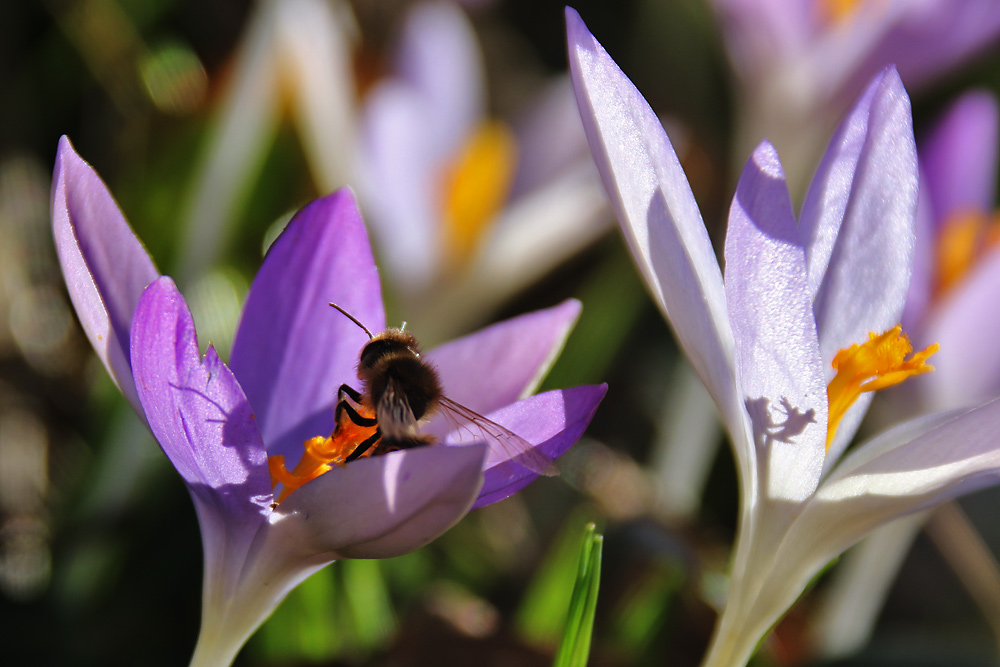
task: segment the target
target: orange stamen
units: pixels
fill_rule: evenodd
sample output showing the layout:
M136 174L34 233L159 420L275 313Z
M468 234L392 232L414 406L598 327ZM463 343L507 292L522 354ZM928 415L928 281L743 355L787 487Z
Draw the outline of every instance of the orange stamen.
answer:
M281 503L293 492L308 482L331 470L334 465L346 465L346 460L363 441L372 435L374 428L358 426L346 416L342 416L330 437L316 436L303 443L304 453L292 471L287 470L283 455L268 456L268 464L272 482L272 490L280 483L283 487L281 492L276 498L275 503ZM371 447L357 458L369 457L375 448ZM362 416L372 417L372 413Z
M862 344L854 344L838 352L831 363L837 373L828 386L829 409L827 447L829 449L841 420L848 410L863 392L877 391L897 384L912 376L934 370L925 361L941 347L936 343L905 359L914 350L906 334L902 333L901 324L879 335L871 331L869 341Z
M460 264L468 259L506 201L511 185L516 164L516 144L512 132L502 123L487 120L476 129L450 167L445 170L443 180L444 241L451 261Z
M988 250L1000 243L1000 216L994 214L991 219L985 212L974 209L967 209L953 214L945 220L940 229L935 247L936 253L935 261L934 294L939 296L945 293L964 279Z

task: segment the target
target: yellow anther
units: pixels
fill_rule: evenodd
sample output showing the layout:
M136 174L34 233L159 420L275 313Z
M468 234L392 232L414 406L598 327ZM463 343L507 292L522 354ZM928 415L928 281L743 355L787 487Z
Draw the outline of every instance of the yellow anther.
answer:
M1000 242L1000 224L995 216L991 219L982 211L974 209L967 209L954 214L945 220L939 231L936 246L934 290L937 295L943 294L965 278L986 250Z
M510 189L516 164L516 143L512 133L504 124L490 120L477 128L449 168L445 170L443 182L444 241L452 264L459 264L468 259L504 204Z
M837 373L828 386L829 412L827 446L828 450L841 420L848 410L863 392L877 391L897 384L911 376L930 371L934 368L924 362L940 348L936 342L922 351L911 355L913 348L906 334L902 333L900 324L893 328L881 334L870 332L870 339L862 344L854 344L838 352L831 363Z

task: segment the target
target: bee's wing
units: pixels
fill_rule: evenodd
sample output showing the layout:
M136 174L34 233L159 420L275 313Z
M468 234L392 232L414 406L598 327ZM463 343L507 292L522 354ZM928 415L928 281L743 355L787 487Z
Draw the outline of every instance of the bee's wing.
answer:
M533 445L513 432L466 407L446 397L440 399L440 411L456 428L459 442L485 442L489 448L496 451L505 459L509 459L539 475L554 476L559 474L558 466L553 460Z
M418 434L418 421L415 417L405 393L394 378L390 378L384 392L380 398L376 407L376 412L379 426L382 436L389 440L396 440L412 438Z

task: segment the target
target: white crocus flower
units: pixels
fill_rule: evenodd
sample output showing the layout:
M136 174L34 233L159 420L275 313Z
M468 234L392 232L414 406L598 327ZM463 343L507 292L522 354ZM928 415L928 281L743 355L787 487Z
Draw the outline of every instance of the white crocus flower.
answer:
M745 664L762 636L782 615L826 563L875 528L895 518L994 482L1000 469L1000 445L993 436L1000 423L1000 401L960 414L937 414L904 424L841 457L870 401L871 392L931 369L924 363L935 347L914 354L898 326L912 265L917 184L917 164L908 97L894 68L882 72L869 86L832 139L796 220L777 153L766 141L755 150L740 179L730 213L723 276L687 180L657 116L572 10L567 10L569 56L577 97L591 149L633 255L648 285L724 418L740 468L741 512L729 595L704 666Z

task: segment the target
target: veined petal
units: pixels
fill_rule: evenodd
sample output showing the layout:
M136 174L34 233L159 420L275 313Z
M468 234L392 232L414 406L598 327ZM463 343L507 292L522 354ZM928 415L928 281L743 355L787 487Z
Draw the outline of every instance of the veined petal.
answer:
M446 396L479 413L492 412L532 393L555 360L580 312L580 302L569 300L557 306L522 315L493 325L474 333L438 346L422 356L437 369Z
M921 142L920 158L926 179L923 184L929 193L936 221L942 222L950 215L964 211L990 211L994 205L998 162L998 145L1000 130L1000 111L995 97L984 89L965 94L951 105L930 136Z
M71 300L89 340L117 386L141 416L143 412L132 377L129 348L131 327L136 307L144 289L159 275L141 243L129 226L107 188L96 173L75 151L68 138L64 136L60 140L55 165L51 201L51 215L57 252Z
M420 447L355 461L345 467L337 467L300 488L279 505L271 529L279 543L297 544L302 553L321 555L327 560L342 558L385 558L407 553L433 540L457 522L471 507L482 484L482 467L486 447L472 445L465 447Z
M210 347L203 361L200 356L193 320L184 300L169 277L164 276L153 282L140 298L131 332L131 351L137 391L153 434L187 485L193 497L225 519L226 526L252 532L267 516L272 497L264 447L250 404L235 377Z
M914 247L914 222L917 202L918 176L909 100L897 73L891 68L876 77L835 136L807 198L801 224L808 251L810 286L816 290L814 308L827 381L835 375L830 363L839 349L866 340L870 331L884 331L899 322L909 283ZM872 398L863 395L842 419L828 456L828 464L834 462L852 437Z
M230 364L253 407L270 454L283 454L291 465L300 458L303 440L333 430L333 406L341 383L356 383L355 369L359 353L368 336L354 323L327 305L330 301L338 304L375 332L385 328L378 275L361 217L350 191L345 189L306 205L293 219L271 247L250 289L234 343Z
M758 147L743 171L730 212L725 248L726 267L725 284L730 320L735 339L736 377L742 401L750 418L761 478L761 487L770 499L799 502L809 497L816 487L823 467L827 429L827 393L807 278L805 251L801 243L781 165L773 146L765 142Z
M925 322L922 339L940 342L941 348L933 360L936 371L922 386L931 393L932 404L940 408L950 408L968 405L994 395L1000 386L1000 314L996 306L1000 298L1000 249L993 249L976 267L968 278L946 295L943 301L935 305Z
M607 390L606 384L551 391L525 399L504 409L490 414L488 418L513 432L534 445L547 459L556 460L577 442L594 415ZM510 458L514 452L491 451L484 463L484 482L474 507L482 507L507 498L534 481L540 475L518 462L518 457Z
M566 8L571 73L588 141L627 241L650 290L671 323L682 346L719 406L733 433L742 431L741 409L736 402L733 379L733 337L729 325L721 273L691 189L660 122L645 100L587 29L576 11Z
M485 86L482 59L477 40L471 25L460 8L451 3L429 2L416 5L408 16L395 62L399 74L406 82L415 87L429 107L422 133L431 135L431 144L438 149L438 160L457 151L485 111Z

